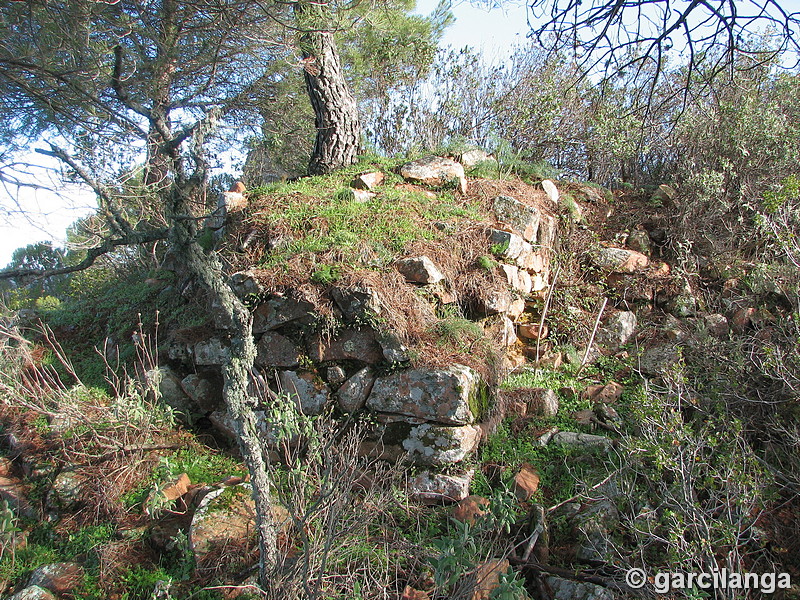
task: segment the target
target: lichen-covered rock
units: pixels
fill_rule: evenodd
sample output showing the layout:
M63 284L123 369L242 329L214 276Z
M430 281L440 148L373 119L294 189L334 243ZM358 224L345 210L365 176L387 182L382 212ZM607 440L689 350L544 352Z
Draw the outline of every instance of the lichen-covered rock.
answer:
M194 345L193 354L195 364L203 366L220 366L226 363L230 357L230 349L228 344L218 337L214 337L207 340L200 341Z
M213 552L222 550L227 545L239 544L243 540L256 536L255 519L255 504L252 498L252 487L246 483L210 491L203 499L194 514L189 531L189 542L197 563L202 564L204 559ZM291 521L287 510L276 502L272 503L272 515L278 530L285 531L290 525Z
M400 175L408 181L438 188L444 187L455 183L462 193L466 193L467 189L464 167L454 160L436 156L427 156L404 164L400 169Z
M361 455L391 461L402 461L412 464L427 467L443 467L460 462L476 450L481 438L481 427L473 425L448 426L429 423L417 418L399 415L378 415L377 422L366 441L362 445L360 451Z
M263 286L259 283L255 275L252 271L242 271L233 274L230 278L230 284L231 288L238 297L243 299L248 296L261 294L264 290Z
M608 559L610 547L610 532L619 524L619 514L615 506L608 500L601 501L590 504L573 517L573 530L576 541L574 549L576 559L582 562L593 564L605 563Z
M637 321L635 314L630 311L619 311L607 317L597 335L596 339L598 344L614 350L627 343L636 331Z
M28 586L37 586L45 589L59 596L68 593L83 582L84 570L78 563L72 562L63 562L43 565L34 570L29 579Z
M181 387L190 399L199 406L202 411L209 412L215 410L221 406L223 402L222 392L223 390L223 382L220 376L216 374L204 373L193 373L181 380Z
M366 318L380 314L381 310L381 301L377 292L369 287L363 286L357 286L347 289L335 287L331 290L331 296L337 306L341 311L346 320L351 321L362 321Z
M480 395L487 393L479 374L472 369L461 364L442 369L411 369L376 379L366 404L370 409L378 412L405 415L445 424L462 425L474 423L481 402Z
M649 263L649 259L645 255L635 251L621 248L609 247L605 247L591 254L592 262L599 268L609 271L623 273L627 272L631 273L639 269L646 267Z
M356 373L341 385L336 394L336 399L341 410L348 413L352 413L362 409L366 404L368 396L372 390L375 379L369 368L364 368Z
M268 331L263 334L257 345L257 355L255 359L255 364L264 367L295 368L300 364L301 352L299 348L287 337L273 331Z
M391 363L404 363L409 361L409 348L393 333L389 331L378 332L377 340L381 347L384 359Z
M295 298L288 295L276 295L260 305L253 311L253 333L257 334L276 329L289 323L298 322L309 323L313 321L315 313L314 304L301 298Z
M9 597L9 600L56 600L56 597L48 589L33 585L35 586L29 586Z
M282 390L294 399L301 411L307 415L317 415L322 413L329 399L329 387L315 373L300 373L293 371L282 371L279 375Z
M411 463L430 466L441 466L461 462L476 449L481 437L481 428L472 425L456 426L439 426L425 423L411 428L408 436L402 443L402 447L406 452Z
M409 482L408 491L411 498L429 504L436 504L458 502L469 496L469 487L474 476L474 469L470 469L460 474L449 474L426 471L421 472Z
M541 216L541 211L534 207L519 201L509 196L505 196L501 195L494 198L492 202L492 206L495 216L499 222L505 223L509 225L520 234L523 238L529 242L536 242Z
M598 585L589 583L579 582L554 576L547 576L544 581L551 594L549 597L553 600L614 600L614 594L608 589Z
M428 284L436 284L443 280L444 276L438 268L429 257L424 256L403 259L396 262L395 265L399 273L403 275L407 281L415 283Z
M383 361L384 357L383 348L376 338L375 332L367 327L358 329L346 329L331 337L320 334L311 335L307 343L307 351L311 360L318 363L336 361L353 360L368 364L373 364Z
M326 380L331 387L335 388L339 388L347 379L346 373L343 368L337 365L333 365L326 369Z
M642 373L646 375L652 376L665 375L675 365L680 361L680 354L677 348L671 345L664 345L649 348L641 356L639 362L639 367Z
M728 319L722 314L715 313L704 315L702 321L706 331L711 335L718 338L723 339L728 336L730 329Z
M84 494L84 481L80 474L74 469L65 469L58 474L53 481L52 486L47 501L48 508L59 510L70 510L78 506L82 501Z
M611 441L608 437L584 433L572 432L562 432L555 433L550 439L550 442L564 445L568 445L581 447L602 446L609 446Z

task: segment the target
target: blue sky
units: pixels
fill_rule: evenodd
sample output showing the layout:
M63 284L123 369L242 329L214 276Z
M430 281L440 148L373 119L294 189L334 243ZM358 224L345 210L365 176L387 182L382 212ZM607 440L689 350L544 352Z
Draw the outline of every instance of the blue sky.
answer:
M69 195L72 199L66 203L64 198L42 190L35 192L29 190L21 192L18 201L27 216L16 215L12 218L0 219L0 268L8 264L15 249L29 244L52 239L58 245L63 245L66 227L77 219L91 211L94 201L93 194L81 194L74 188ZM487 59L497 63L508 58L514 45L525 43L525 35L528 31L525 2L504 2L504 7L488 10L467 2L454 2L453 10L457 20L445 33L442 45L451 45L458 48L468 46L483 50ZM416 13L431 14L438 4L438 0L419 0ZM0 197L1 204L11 207L15 201Z
M487 58L493 61L502 60L509 57L512 46L525 43L525 36L529 30L526 13L526 2L503 2L501 8L488 9L462 0L453 3L452 10L456 17L456 21L445 33L442 45L451 45L458 48L470 46L484 51ZM416 13L431 14L438 4L438 0L418 0Z

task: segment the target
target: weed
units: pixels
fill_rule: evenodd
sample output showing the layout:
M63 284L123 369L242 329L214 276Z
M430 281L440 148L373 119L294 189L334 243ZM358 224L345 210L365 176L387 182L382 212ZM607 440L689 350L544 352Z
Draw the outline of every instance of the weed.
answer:
M310 278L311 282L323 285L329 285L340 279L340 267L333 265L320 265L312 274Z
M483 255L476 258L476 263L478 267L488 271L492 271L498 266L498 262L491 257L487 255Z
M45 415L39 415L31 422L31 426L41 435L47 435L50 431L50 425L48 419Z
M496 256L501 256L508 250L510 243L509 239L505 241L500 243L492 244L490 248L491 253Z
M22 530L18 526L18 520L14 512L9 505L8 500L4 499L0 502L0 560L1 560L7 548L11 548L13 553L14 545L14 536Z
M443 345L448 345L463 351L469 349L473 343L482 338L484 334L483 330L480 325L460 315L456 309L447 309L442 317L430 326L429 332L437 338L438 342Z

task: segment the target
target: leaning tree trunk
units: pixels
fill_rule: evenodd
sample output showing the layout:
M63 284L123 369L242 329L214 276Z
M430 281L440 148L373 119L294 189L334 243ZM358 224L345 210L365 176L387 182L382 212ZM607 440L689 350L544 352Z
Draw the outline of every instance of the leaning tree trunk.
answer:
M196 227L193 219L188 219L192 183L179 176L172 188L169 216L172 223L170 239L171 245L181 258L191 274L195 275L221 307L232 331L229 357L222 368L224 382L223 397L236 431L239 448L250 475L254 502L260 552L259 577L263 589L269 591L278 565L277 532L272 509L273 488L268 473L264 449L258 434L254 408L256 401L248 390L256 353L252 332L252 315L230 288L221 263L214 255L207 255L196 241Z
M360 145L361 129L357 105L342 72L339 56L333 35L330 31L316 30L305 32L301 37L301 46L304 62L304 76L307 90L315 115L316 139L308 170L310 174L324 174L345 166L355 163Z

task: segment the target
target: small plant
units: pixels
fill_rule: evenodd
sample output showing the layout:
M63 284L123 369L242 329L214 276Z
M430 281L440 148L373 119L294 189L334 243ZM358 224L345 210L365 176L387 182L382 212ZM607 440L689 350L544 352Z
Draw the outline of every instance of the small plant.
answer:
M486 255L482 255L477 258L476 261L477 266L485 270L490 271L494 270L498 266L498 262L490 256Z
M21 531L18 526L18 520L14 512L9 505L8 500L4 499L0 503L0 558L1 560L7 548L11 548L13 554L15 546L14 541L15 535Z
M45 435L50 432L50 423L45 415L39 415L33 420L31 424L34 429L41 435Z
M322 265L312 273L310 281L322 285L329 285L340 279L340 269L338 266L330 265Z
M483 337L484 333L480 325L462 316L454 311L448 311L445 315L430 327L430 333L438 337L439 343L453 346L462 350L468 349L472 344Z
M507 251L510 244L510 240L506 240L505 242L493 244L490 248L491 253L496 256L500 256L504 255Z

